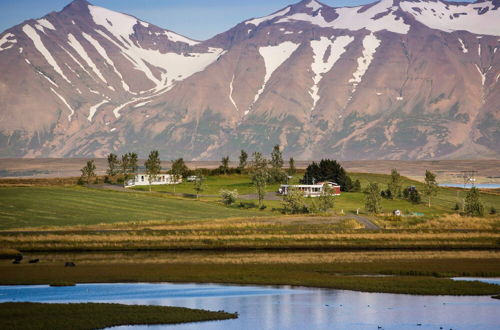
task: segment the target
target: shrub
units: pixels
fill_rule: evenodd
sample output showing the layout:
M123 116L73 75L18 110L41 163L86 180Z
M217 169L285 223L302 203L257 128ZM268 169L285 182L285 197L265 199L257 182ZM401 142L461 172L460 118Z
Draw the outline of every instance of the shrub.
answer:
M287 195L283 196L283 202L282 200L283 209L284 213L290 214L305 213L309 212L307 205L305 202L305 198L302 191L295 189L289 189Z
M484 207L479 197L479 191L477 188L473 187L468 191L465 201L465 213L469 216L483 216L484 214Z
M497 212L495 207L491 207L490 211L490 215L495 215Z
M220 192L221 199L224 204L229 206L236 202L236 201L238 197L238 191L236 190L232 190L234 191L222 189Z

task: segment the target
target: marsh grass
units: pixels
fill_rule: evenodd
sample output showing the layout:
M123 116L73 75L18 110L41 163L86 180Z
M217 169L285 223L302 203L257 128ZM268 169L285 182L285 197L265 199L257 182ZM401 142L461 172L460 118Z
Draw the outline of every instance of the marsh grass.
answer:
M469 295L495 295L500 293L500 286L478 282L463 282L450 280L441 276L498 276L500 271L498 259L467 259L453 258L447 259L437 258L430 260L403 260L371 262L284 264L269 263L233 264L210 264L190 263L130 264L126 263L108 264L82 264L74 268L66 268L61 265L46 264L28 265L0 265L0 284L43 284L55 281L74 281L78 283L89 283L156 282L223 283L269 285L290 285L377 292L416 294ZM356 275L390 274L398 276L380 277L371 276L361 277Z
M12 330L36 329L64 330L68 329L83 330L98 329L122 325L133 325L176 324L180 323L232 319L237 318L237 315L223 312L214 312L202 310L176 307L130 305L93 303L65 304L17 303L0 303L0 328Z

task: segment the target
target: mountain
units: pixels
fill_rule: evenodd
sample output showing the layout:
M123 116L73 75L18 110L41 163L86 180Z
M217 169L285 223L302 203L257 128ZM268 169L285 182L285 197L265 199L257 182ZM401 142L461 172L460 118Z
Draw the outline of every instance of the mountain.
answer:
M110 152L136 151L142 156L157 148L164 158L218 159L224 155L236 156L240 150L269 152L275 143L283 146L286 155L302 159L322 158L359 159L499 158L500 153L500 59L497 51L500 45L500 0L483 0L472 3L452 3L436 0L382 0L365 6L333 8L313 0L305 0L264 17L250 19L206 41L196 41L129 16L92 5L83 0L76 0L60 12L51 13L39 20L29 20L0 34L0 156L52 157L103 156Z

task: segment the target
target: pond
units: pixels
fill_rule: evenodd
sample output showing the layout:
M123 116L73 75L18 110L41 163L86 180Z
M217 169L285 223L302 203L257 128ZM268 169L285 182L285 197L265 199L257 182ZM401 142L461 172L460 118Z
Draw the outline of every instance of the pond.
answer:
M71 287L27 286L0 286L0 302L15 301L48 302L112 302L116 303L178 306L239 313L239 319L232 320L169 326L140 326L116 327L111 329L149 330L168 329L300 329L378 329L424 329L464 329L489 330L497 329L500 322L500 300L493 299L488 296L420 296L393 294L369 293L351 291L308 288L298 287L242 286L207 284L175 284L165 283L157 284L135 283L133 284L82 284Z

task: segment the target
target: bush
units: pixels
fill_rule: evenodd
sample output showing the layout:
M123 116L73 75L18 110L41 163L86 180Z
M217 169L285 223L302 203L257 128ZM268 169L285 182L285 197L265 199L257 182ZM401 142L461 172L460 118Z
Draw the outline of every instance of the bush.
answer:
M307 205L305 202L305 198L302 191L295 189L289 189L287 195L283 196L283 202L282 200L283 209L284 213L291 214L306 213L310 213Z
M222 189L220 192L221 199L224 204L229 206L236 202L236 201L238 197L238 191L236 190L232 190L234 191Z
M495 207L491 207L490 212L489 211L490 215L495 215L497 212Z

